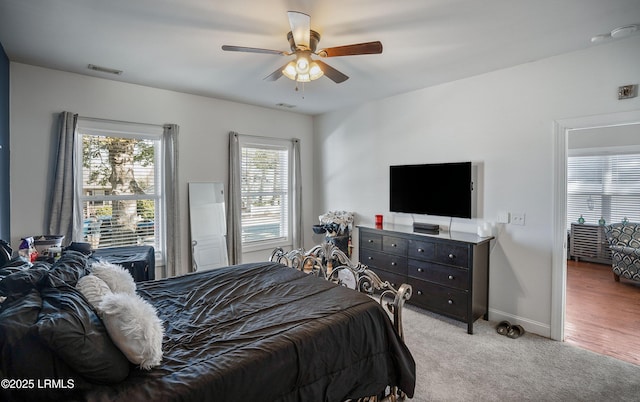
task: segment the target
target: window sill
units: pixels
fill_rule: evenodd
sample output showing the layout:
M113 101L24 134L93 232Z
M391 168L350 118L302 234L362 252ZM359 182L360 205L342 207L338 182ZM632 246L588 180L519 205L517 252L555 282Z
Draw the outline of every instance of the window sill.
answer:
M242 244L242 253L247 253L261 251L269 250L273 250L276 248L281 247L284 249L291 248L293 243L289 240L280 240L278 241L267 241L256 243L252 243Z

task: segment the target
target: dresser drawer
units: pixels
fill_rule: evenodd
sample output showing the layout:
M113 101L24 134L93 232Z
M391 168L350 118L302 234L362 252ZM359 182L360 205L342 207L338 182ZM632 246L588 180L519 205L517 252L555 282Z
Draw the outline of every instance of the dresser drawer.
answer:
M469 266L469 261L468 256L469 248L466 246L460 246L448 244L442 244L438 243L436 247L436 261L446 264L453 265L466 268Z
M407 282L406 280L406 276L393 273L381 270L375 270L374 272L378 275L381 280L389 282L393 288L398 289L400 285Z
M379 251L382 250L382 234L373 233L360 230L360 247Z
M412 240L409 242L408 253L409 258L421 259L428 260L434 260L436 252L435 251L436 247L434 242L421 241L417 240Z
M384 235L382 241L382 250L385 252L403 256L406 256L407 252L408 244L408 240L403 238L391 236Z
M414 260L409 260L408 272L408 276L413 278L427 281L462 290L468 290L468 284L469 272L468 270L451 267L433 263Z
M407 275L407 258L405 257L393 255L371 250L364 249L360 251L360 261L376 272L377 274L378 270L382 270L403 275Z
M453 317L462 320L466 320L467 314L467 310L468 294L463 291L447 288L434 284L409 277L409 283L412 287L412 295L409 302L418 306Z

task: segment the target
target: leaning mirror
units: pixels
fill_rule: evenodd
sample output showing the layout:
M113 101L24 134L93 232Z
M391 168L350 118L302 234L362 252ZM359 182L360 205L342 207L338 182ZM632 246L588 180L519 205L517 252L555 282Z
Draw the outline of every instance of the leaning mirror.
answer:
M226 239L226 227L224 193L224 184L217 182L201 182L199 183L189 183L189 201L192 262L194 271L198 271L227 266L228 262Z

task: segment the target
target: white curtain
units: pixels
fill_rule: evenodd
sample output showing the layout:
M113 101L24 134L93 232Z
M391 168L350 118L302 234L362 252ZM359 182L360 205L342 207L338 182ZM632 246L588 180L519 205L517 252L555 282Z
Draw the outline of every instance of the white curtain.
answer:
M170 276L175 276L179 273L177 267L181 262L181 253L179 209L179 194L177 169L178 163L178 158L177 139L179 128L177 124L165 124L163 129L164 169L165 207L166 211L165 215L166 229L165 236L166 258L165 277Z
M293 195L292 199L293 201L292 206L293 226L292 224L293 231L292 235L293 241L293 249L304 247L303 232L304 234L302 215L302 185L300 147L300 139L293 139L293 153L292 157L294 166L293 167Z
M68 244L74 240L74 228L82 228L79 215L74 212L79 208L76 204L78 200L76 196L74 176L76 163L74 159L75 151L75 132L77 127L78 115L70 112L62 112L59 117L57 148L54 153L55 159L54 173L50 187L49 203L50 207L46 220L46 234L65 235L63 244Z

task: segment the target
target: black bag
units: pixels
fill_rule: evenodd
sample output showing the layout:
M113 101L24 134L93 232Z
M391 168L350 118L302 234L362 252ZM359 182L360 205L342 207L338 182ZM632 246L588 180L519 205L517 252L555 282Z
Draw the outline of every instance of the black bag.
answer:
M6 241L2 240L0 240L0 267L2 267L8 263L11 259L12 254L12 250L10 246Z

